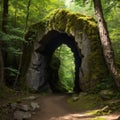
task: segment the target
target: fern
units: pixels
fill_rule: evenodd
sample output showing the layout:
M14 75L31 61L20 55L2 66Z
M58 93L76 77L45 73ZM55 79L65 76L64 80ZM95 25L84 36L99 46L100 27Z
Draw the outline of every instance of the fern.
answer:
M14 68L10 67L7 67L4 69L8 71L10 76L17 76L15 75L20 74L18 70Z

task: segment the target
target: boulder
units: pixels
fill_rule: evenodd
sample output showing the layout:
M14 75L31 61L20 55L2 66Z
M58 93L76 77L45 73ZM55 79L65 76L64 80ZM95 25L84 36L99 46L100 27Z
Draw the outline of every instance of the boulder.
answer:
M17 103L11 103L11 107L13 110L17 109Z
M33 111L37 109L39 109L39 107L38 103L32 102L30 104L32 108Z
M103 98L105 100L109 100L110 99L114 96L114 92L113 91L108 89L109 90L104 90L100 91L99 96L100 94L101 98Z
M15 111L14 114L14 120L27 120L31 118L31 113L22 111Z
M26 112L30 110L30 106L25 104L20 104L18 108L20 109L18 110L25 111L26 111Z
M78 101L79 97L73 97L73 102L74 102Z

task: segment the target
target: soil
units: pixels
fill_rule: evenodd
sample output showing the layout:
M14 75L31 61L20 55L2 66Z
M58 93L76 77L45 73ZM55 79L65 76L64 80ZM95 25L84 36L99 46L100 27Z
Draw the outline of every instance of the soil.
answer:
M41 96L35 101L40 105L40 109L35 112L32 116L31 120L116 120L120 115L119 113L109 114L111 115L99 116L95 116L87 114L87 111L81 110L80 111L71 107L69 103L67 102L70 96L68 95L60 95L50 94L48 95Z

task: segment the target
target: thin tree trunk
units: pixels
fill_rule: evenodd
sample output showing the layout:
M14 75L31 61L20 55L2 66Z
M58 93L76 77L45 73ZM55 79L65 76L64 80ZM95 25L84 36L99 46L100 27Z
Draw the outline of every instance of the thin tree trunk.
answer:
M2 32L7 33L8 17L8 10L9 4L9 0L3 0L3 7L2 20ZM7 57L8 55L6 51L2 51L4 62L4 68L7 63ZM1 46L4 48L6 48L7 45L6 44L3 40L1 43Z
M2 47L6 46L5 45L5 44L1 39L0 42L0 85L3 85L4 83L4 65L5 61L4 63L5 60L3 59L3 55L6 56L7 54L5 51L3 54ZM8 4L9 0L3 0L3 7L2 20L2 29L1 27L2 31L2 32L7 33L7 29L8 15Z
M100 36L102 45L103 47L103 51L106 62L109 70L112 75L113 78L117 87L120 89L120 80L118 79L119 77L116 66L114 56L114 52L112 47L111 42L109 35L108 28L107 30L107 25L104 18L103 13L101 2L101 0L93 0L94 4L95 13L97 18L99 31Z
M26 32L28 25L29 14L29 10L31 3L32 0L29 0L28 3L27 8L27 12L25 24L24 32Z
M24 34L26 32L28 25L29 14L29 10L31 3L32 0L29 0L28 3L27 7L27 11L26 15L27 13L26 18L24 30ZM18 69L19 73L20 73L20 72L22 65L22 61L23 55L24 54L20 55L20 57ZM19 76L19 75L18 73L15 80L13 87L14 85L14 89L16 87ZM22 42L21 49L23 52L23 44Z
M0 46L0 87L4 82L4 64L2 52L1 47L1 43Z
M6 33L7 32L7 28L8 16L8 0L4 0L3 3L3 10L2 23L2 31Z

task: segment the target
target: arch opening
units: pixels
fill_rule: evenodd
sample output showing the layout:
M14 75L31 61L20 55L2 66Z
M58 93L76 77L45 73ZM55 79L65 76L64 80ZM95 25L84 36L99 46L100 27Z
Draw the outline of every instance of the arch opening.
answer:
M80 50L77 46L77 44L73 36L69 36L65 33L60 33L56 31L49 31L47 35L46 34L40 42L40 46L36 51L41 57L39 58L44 58L39 60L42 60L41 64L43 65L44 63L44 67L43 68L40 64L39 69L42 69L42 72L45 74L40 74L40 79L39 83L41 80L41 78L44 79L43 83L39 86L39 90L47 84L50 84L47 86L50 86L53 92L66 92L63 90L57 89L57 85L59 80L59 72L60 64L60 59L54 55L54 53L57 48L63 44L70 48L72 53L73 53L74 59L75 70L74 75L74 86L73 91L78 93L81 92L80 83L79 72L81 64L81 55ZM53 70L50 66L50 61L52 60L52 56L54 56L54 58L53 58L56 62L55 67L57 68ZM56 80L51 80L49 79L54 79L49 76L54 75L55 79Z
M54 91L52 92L60 91L58 92L63 92L72 93L74 88L75 74L75 63L74 63L75 61L73 53L69 47L67 45L63 44L57 48L53 54L49 63L49 81L51 88Z

